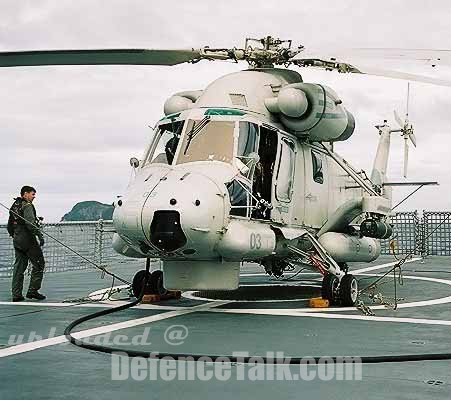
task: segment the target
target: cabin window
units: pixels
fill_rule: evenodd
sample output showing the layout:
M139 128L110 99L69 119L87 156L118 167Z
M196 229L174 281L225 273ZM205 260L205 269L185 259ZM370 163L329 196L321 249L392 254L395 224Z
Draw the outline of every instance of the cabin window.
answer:
M321 155L313 151L311 151L312 159L312 163L313 179L316 183L323 184L324 180L323 171L323 161Z
M183 127L184 121L177 121L165 124L159 126L156 134L151 144L150 149L155 149L149 152L146 163L162 163L171 165L173 161Z
M212 121L206 117L201 120L188 120L187 126L183 140L178 155L177 164L199 161L212 160L231 163L233 155L233 138L235 122L231 121Z
M286 202L290 202L291 200L295 168L295 147L292 141L282 137L280 144L280 152L279 165L277 174L276 185L276 197L279 201Z

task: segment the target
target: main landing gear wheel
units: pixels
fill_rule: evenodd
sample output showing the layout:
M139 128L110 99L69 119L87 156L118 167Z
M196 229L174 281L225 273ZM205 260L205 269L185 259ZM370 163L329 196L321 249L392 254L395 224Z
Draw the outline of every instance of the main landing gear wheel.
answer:
M335 276L331 274L327 273L324 277L322 282L321 295L323 299L328 299L331 304L336 302L338 290L339 283L339 279Z
M342 306L354 306L357 300L358 292L358 284L356 279L352 274L347 274L342 277L340 284L339 291L339 296Z

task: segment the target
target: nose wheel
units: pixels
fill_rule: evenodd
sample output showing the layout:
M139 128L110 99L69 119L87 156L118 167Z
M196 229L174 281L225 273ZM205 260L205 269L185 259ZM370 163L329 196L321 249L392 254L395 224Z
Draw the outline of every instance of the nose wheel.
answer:
M167 290L164 286L163 283L163 271L159 270L155 270L151 275L151 281L150 283L152 291L155 294L162 295L166 295L168 291Z
M350 307L355 305L357 300L358 292L358 284L356 279L352 274L347 274L342 277L341 281L335 276L331 274L326 274L323 279L322 283L321 294L323 298L328 300L332 304L339 304Z
M157 270L152 273L146 272L146 270L139 270L135 275L132 282L132 289L133 295L137 298L142 294L143 288L145 280L147 273L147 283L144 289L144 295L148 294L152 294L165 295L168 291L164 288L163 281L163 273L161 270Z

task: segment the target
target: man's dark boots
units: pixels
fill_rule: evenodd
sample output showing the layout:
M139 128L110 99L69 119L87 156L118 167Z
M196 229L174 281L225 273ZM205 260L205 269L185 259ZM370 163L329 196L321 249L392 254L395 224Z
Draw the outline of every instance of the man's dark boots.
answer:
M36 291L32 292L28 292L26 295L27 298L30 299L42 300L46 299L46 296Z

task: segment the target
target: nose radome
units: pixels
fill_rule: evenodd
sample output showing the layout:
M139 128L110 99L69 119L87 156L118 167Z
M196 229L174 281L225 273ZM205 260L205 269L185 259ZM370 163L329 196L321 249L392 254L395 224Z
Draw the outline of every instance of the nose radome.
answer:
M150 240L152 244L162 251L171 252L183 247L187 241L186 237L181 227L180 219L180 215L178 211L162 210L157 210L154 214L150 228Z

